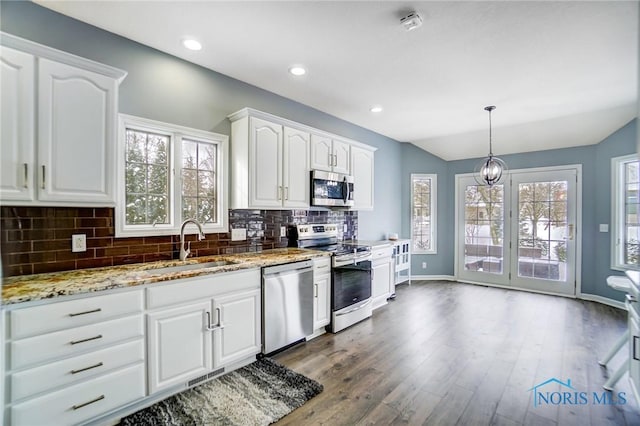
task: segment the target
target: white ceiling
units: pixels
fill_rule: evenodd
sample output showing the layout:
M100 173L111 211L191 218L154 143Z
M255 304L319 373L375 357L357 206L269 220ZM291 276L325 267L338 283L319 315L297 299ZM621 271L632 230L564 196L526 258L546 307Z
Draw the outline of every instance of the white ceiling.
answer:
M488 150L488 118L483 106L497 105L492 115L495 155L598 143L636 116L638 69L638 1L510 1L307 1L269 1L36 1L41 5L115 33L297 101L402 142L410 142L446 160L485 156ZM399 22L400 18L415 9L424 17L424 25L407 33ZM185 35L197 38L204 46L200 52L189 52L180 45ZM303 64L309 71L304 77L293 77L286 71L292 64ZM373 103L383 105L384 111L375 115L368 110Z

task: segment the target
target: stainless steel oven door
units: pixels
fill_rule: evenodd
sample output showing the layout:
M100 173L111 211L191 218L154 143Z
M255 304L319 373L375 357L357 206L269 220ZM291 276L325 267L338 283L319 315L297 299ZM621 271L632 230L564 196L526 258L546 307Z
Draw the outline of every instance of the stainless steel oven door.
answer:
M353 176L316 170L311 171L311 191L312 205L317 206L340 207L349 207L354 205L354 181Z
M366 260L355 264L351 263L343 266L337 266L332 269L333 280L332 303L332 310L336 311L363 301L371 297L371 260Z

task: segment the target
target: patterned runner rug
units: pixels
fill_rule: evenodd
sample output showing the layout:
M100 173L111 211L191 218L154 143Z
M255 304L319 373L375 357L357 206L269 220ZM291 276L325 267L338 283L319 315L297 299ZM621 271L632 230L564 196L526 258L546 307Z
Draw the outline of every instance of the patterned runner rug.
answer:
M209 382L168 398L122 419L121 424L127 426L151 425L155 426L212 425L268 425L280 419L323 391L323 386L317 382L293 371L268 358L264 358Z

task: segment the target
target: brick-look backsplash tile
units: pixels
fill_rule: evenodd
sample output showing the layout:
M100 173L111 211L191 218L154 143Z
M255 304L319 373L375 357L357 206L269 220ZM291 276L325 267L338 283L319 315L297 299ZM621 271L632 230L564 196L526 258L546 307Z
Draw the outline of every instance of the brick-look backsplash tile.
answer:
M177 259L179 252L179 236L163 236L114 238L114 208L0 207L0 246L2 262L2 275L6 277L30 274L165 260ZM186 238L191 242L192 256L202 256L260 251L287 246L288 240L280 235L280 227L308 223L336 223L347 227L341 238L348 239L357 236L357 212L345 211L317 211L295 210L291 211L229 210L229 227L247 229L247 241L231 241L230 233L207 234L205 241L197 241L196 234L188 234ZM71 238L72 234L87 234L87 252L71 253Z

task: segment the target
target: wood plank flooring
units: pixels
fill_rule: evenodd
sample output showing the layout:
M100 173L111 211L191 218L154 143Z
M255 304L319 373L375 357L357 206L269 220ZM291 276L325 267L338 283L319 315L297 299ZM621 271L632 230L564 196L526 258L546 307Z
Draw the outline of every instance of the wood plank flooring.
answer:
M609 369L601 368L597 362L626 328L626 312L597 303L530 293L449 282L416 282L398 287L396 300L375 311L373 317L337 334L326 334L276 355L277 361L322 383L325 391L280 421L276 425L390 425L394 424L427 425L640 425L640 409L632 394L626 374L618 383L615 392L625 392L628 400L625 405L534 405L530 388L553 377L565 381L569 378L576 390L601 393L604 382L624 360L623 350L610 363ZM550 385L548 392L561 390Z

